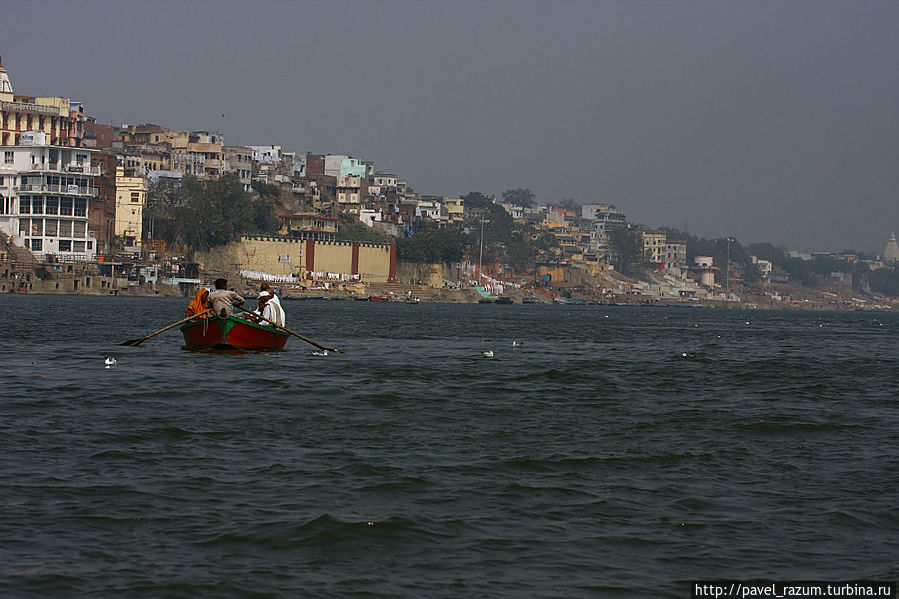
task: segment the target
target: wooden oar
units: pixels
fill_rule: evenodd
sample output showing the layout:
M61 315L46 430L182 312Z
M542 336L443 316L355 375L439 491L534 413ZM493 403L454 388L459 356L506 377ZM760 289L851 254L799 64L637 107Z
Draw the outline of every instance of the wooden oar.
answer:
M211 310L207 310L203 312L186 318L165 327L144 337L123 342L117 345L124 346L136 346L152 337L179 325L200 317L213 311Z
M338 349L328 348L319 344L312 340L275 322L241 306L234 306L237 308L247 313L255 315L272 325L276 328L288 333L322 350L329 351L335 353L344 353Z

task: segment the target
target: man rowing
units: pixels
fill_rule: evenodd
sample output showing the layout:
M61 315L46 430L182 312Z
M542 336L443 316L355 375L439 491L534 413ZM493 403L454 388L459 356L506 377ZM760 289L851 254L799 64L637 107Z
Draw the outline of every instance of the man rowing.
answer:
M233 291L228 290L228 279L220 278L215 280L215 290L210 293L207 299L206 304L207 308L211 308L216 315L225 316L229 316L233 315L233 308L235 304L242 305L245 301L243 297Z

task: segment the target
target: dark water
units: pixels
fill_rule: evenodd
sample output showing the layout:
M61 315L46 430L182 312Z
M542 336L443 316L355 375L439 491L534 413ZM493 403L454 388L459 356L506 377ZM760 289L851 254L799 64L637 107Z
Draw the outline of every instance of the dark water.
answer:
M688 597L690 579L896 579L899 575L899 315L558 306L415 305L309 301L285 303L290 327L313 339L345 349L345 354L317 357L304 342L291 338L284 352L236 355L187 352L176 328L134 348L116 346L181 318L186 300L1 296L0 303L0 592L4 597L348 597ZM103 367L106 352L119 360L114 368Z

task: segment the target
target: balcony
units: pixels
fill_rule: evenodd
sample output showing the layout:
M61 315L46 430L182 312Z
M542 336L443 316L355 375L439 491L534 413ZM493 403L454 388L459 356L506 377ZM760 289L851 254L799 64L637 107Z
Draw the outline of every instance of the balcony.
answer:
M94 197L98 196L99 191L97 187L68 185L66 186L59 185L59 186L52 185L47 187L49 187L51 191L55 191L59 193L69 195L90 196Z
M100 175L100 166L80 165L65 165L63 169L65 172L92 175Z
M89 196L94 197L98 196L99 191L97 187L69 185L52 185L43 184L39 185L22 185L18 188L20 192L32 192L55 193L70 195Z
M70 173L93 175L97 176L101 174L101 170L99 166L82 165L72 164L63 164L55 161L55 163L39 164L33 164L24 170L24 172L32 171L47 172Z

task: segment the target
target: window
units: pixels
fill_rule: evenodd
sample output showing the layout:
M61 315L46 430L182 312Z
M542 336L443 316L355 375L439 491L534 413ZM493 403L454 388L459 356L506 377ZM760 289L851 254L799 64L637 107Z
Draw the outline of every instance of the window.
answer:
M58 220L54 219L45 219L45 230L44 237L56 237L58 232Z
M72 221L68 220L59 220L59 237L72 237Z
M140 193L138 192L131 192L131 202L140 202ZM2 184L2 181L0 181L0 184Z
M34 196L32 199L32 214L43 214L43 198L40 196Z
M86 160L87 156L88 155L81 154L77 154L76 157L76 161L77 165L82 166L83 166Z
M93 248L93 241L87 241L87 248L88 250L92 250Z
M45 204L45 214L50 215L54 215L58 214L59 206L59 197L47 197Z
M77 198L74 202L74 215L83 217L86 216L86 212L87 200L83 198Z
M42 251L42 239L32 239L31 242L31 247L32 251Z
M4 162L7 164L12 164L14 160L13 155L14 157L14 152L10 151L5 151L4 154Z
M31 235L36 236L43 236L43 219L31 219Z
M71 240L59 240L59 251L64 251L66 252L71 251L72 245L72 244Z
M31 210L31 196L22 196L19 203L20 205L20 214L30 214Z
M82 239L86 237L86 221L73 221L73 232L72 237Z
M71 216L73 215L72 207L73 203L71 198L62 197L60 200L60 215Z
M85 242L83 241L74 241L73 244L73 251L76 252L82 252L82 254L85 250Z
M30 234L30 219L26 218L24 219L19 219L19 235L22 236Z

